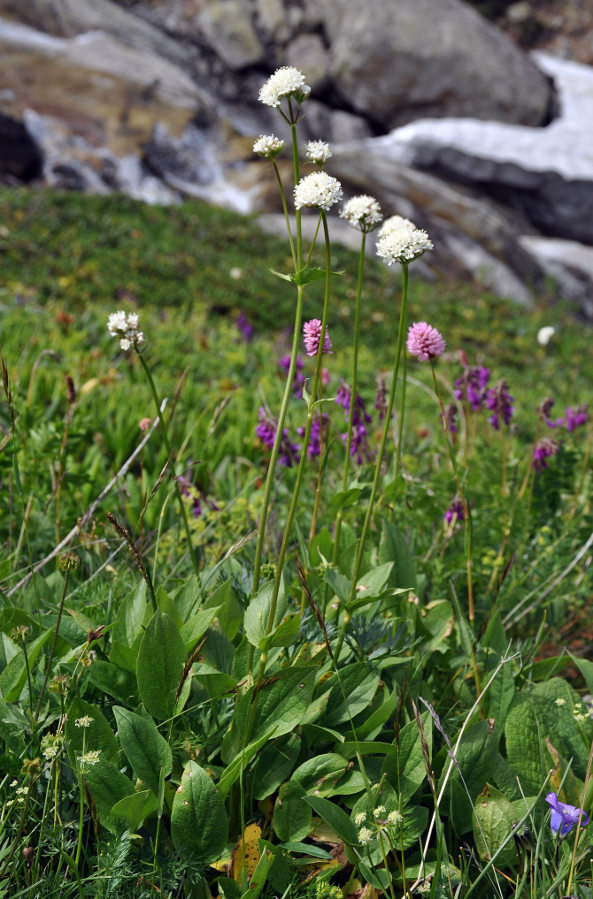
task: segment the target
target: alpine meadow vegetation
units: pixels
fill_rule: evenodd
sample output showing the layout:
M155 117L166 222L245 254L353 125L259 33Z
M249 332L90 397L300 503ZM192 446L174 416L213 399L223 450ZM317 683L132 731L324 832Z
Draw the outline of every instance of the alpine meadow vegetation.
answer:
M275 174L286 225L286 241L263 236L252 221L200 203L150 210L124 197L90 197L3 189L1 314L3 405L0 409L0 754L0 897L187 897L191 899L412 899L591 897L592 887L593 657L590 650L593 542L590 336L569 310L546 300L528 312L462 284L428 284L415 277L415 262L433 249L430 233L366 195L348 197L331 170L331 148L321 139L300 146L299 124L311 92L301 71L283 66L262 87L258 99L275 111L284 136L260 135L252 150ZM359 254L331 243L332 217L338 215L360 234ZM314 217L315 238L305 241L302 216ZM291 184L277 160L291 158Z

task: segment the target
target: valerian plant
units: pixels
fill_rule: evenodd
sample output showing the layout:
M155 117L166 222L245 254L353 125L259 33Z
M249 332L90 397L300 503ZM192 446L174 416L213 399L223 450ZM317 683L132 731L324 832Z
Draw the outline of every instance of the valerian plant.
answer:
M252 148L273 170L284 213L291 271L266 271L264 277L293 291L292 320L275 320L278 332L290 329L289 348L260 334L246 312L216 324L144 302L126 294L107 320L107 333L119 339L119 354L91 309L73 337L74 317L54 317L54 348L31 356L15 384L4 358L1 477L8 504L1 524L3 548L0 666L0 733L3 767L0 825L0 894L11 895L291 897L309 899L367 894L412 897L587 895L591 888L588 819L592 804L592 662L564 651L567 601L576 621L590 593L590 423L578 396L553 416L553 399L522 390L521 379L498 358L469 358L472 342L455 330L444 302L423 310L408 282L416 260L433 248L428 231L395 213L382 222L380 202L366 194L347 199L339 213L362 237L352 273L332 271L331 215L343 200L343 187L331 173L332 148L322 139L300 143L300 124L311 91L299 69L284 66L261 87L259 100L277 111L286 136L260 135ZM364 280L369 271L389 292L380 357L365 346L365 327L378 298ZM379 228L376 249L384 269L379 277L365 253L371 233ZM64 358L77 374L61 382L44 369ZM338 312L351 293L353 334L341 327ZM311 245L303 239L302 215L317 217ZM290 184L281 158L291 152ZM229 281L241 281L242 269L233 265Z

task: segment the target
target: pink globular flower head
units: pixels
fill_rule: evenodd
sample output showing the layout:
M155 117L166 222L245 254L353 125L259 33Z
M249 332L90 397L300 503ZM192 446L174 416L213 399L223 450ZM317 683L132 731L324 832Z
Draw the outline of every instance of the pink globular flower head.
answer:
M318 319L313 319L304 324L303 328L305 349L308 356L316 356L318 351L321 337L322 327L322 322ZM332 344L327 327L326 327L324 336L323 353L332 353Z
M426 361L442 355L445 349L445 342L439 331L425 322L417 322L411 326L408 333L407 344L408 351L415 356L421 361Z

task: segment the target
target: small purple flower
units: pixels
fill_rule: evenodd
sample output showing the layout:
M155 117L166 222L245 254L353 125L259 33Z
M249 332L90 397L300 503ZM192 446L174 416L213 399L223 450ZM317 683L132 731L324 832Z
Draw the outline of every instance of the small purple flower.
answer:
M274 443L276 434L277 423L271 416L267 414L264 407L259 407L258 418L258 424L256 428L256 435L262 442L266 446L271 449ZM282 433L282 438L280 442L278 461L286 467L290 467L298 461L298 457L299 446L291 443L288 430L284 429Z
M321 338L322 326L321 320L317 319L313 319L303 325L303 329L305 349L308 356L316 356L318 351ZM332 353L332 343L326 326L324 337L323 354Z
M407 347L409 352L421 361L427 361L442 355L445 349L445 342L439 331L425 322L416 322L409 329L407 341Z
M321 453L322 433L323 431L323 441L326 445L329 426L329 415L323 412L322 416L316 416L313 420L308 443L307 452L310 458L318 457ZM300 427L296 430L299 436L303 437L305 433L305 427Z
M535 445L533 452L532 464L536 472L540 473L543 469L549 467L546 460L550 457L558 453L559 448L557 444L554 440L547 438L541 438Z
M580 822L580 826L586 826L589 822L589 818L583 809L559 801L556 793L551 792L545 797L545 801L551 806L551 816L550 825L553 835L557 838L563 838Z
M587 405L582 405L574 409L571 406L566 408L564 421L566 429L570 432L587 423Z
M376 399L374 408L378 411L378 420L383 421L387 413L388 403L387 385L383 376L378 375L376 379L377 387Z
M489 418L489 422L495 430L499 430L501 422L509 426L513 411L514 398L510 395L506 381L501 380L492 388L488 389L486 396L486 407L493 413Z
M342 379L341 379L336 396L335 401L340 406L348 413L350 408L351 390L349 385Z
M370 459L370 452L368 447L366 426L363 424L354 424L352 427L352 433L350 451L350 456L354 458L359 465L365 461ZM341 435L343 441L347 442L347 432Z
M248 320L244 312L242 310L238 316L236 322L236 326L246 343L250 343L252 341L254 334L254 327Z
M483 407L486 399L486 388L490 375L489 369L484 367L472 367L466 366L462 375L455 381L455 395L458 400L467 401L474 412Z
M454 434L458 433L458 427L456 419L457 419L458 411L457 406L453 403L449 403L445 410L444 420L443 425L449 433Z
M443 516L445 521L449 524L455 521L463 521L465 517L464 512L463 505L460 499L456 497L450 504Z
M300 355L297 356L294 375L292 385L292 390L294 395L300 398L302 395L305 378L302 372L304 368L304 361ZM288 374L290 366L290 355L286 354L279 359L278 362L279 366Z

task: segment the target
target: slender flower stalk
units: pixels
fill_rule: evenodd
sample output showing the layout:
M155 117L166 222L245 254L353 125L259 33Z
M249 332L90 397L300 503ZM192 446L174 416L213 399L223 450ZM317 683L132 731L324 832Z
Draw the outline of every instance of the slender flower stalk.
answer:
M341 627L335 652L335 658L338 659L343 643L346 631L352 615L349 609L356 595L356 588L361 566L367 536L375 504L381 473L382 464L394 403L405 333L404 327L407 311L408 283L408 262L402 261L402 294L394 365L388 402L381 439L376 458L374 476L369 500L359 541L357 554L352 575L351 589Z
M307 458L306 448L308 447L313 422L316 412L316 400L319 390L328 314L331 283L331 248L325 210L321 214L324 232L326 255L325 293L320 334L314 374L306 424L303 439L303 449L297 471L296 480L285 526L276 567L276 572L266 627L266 634L270 633L274 623L281 580L288 544L296 510ZM257 681L262 678L267 660L267 650L261 653ZM290 388L290 372L287 384ZM295 335L300 336L299 331L295 330Z

